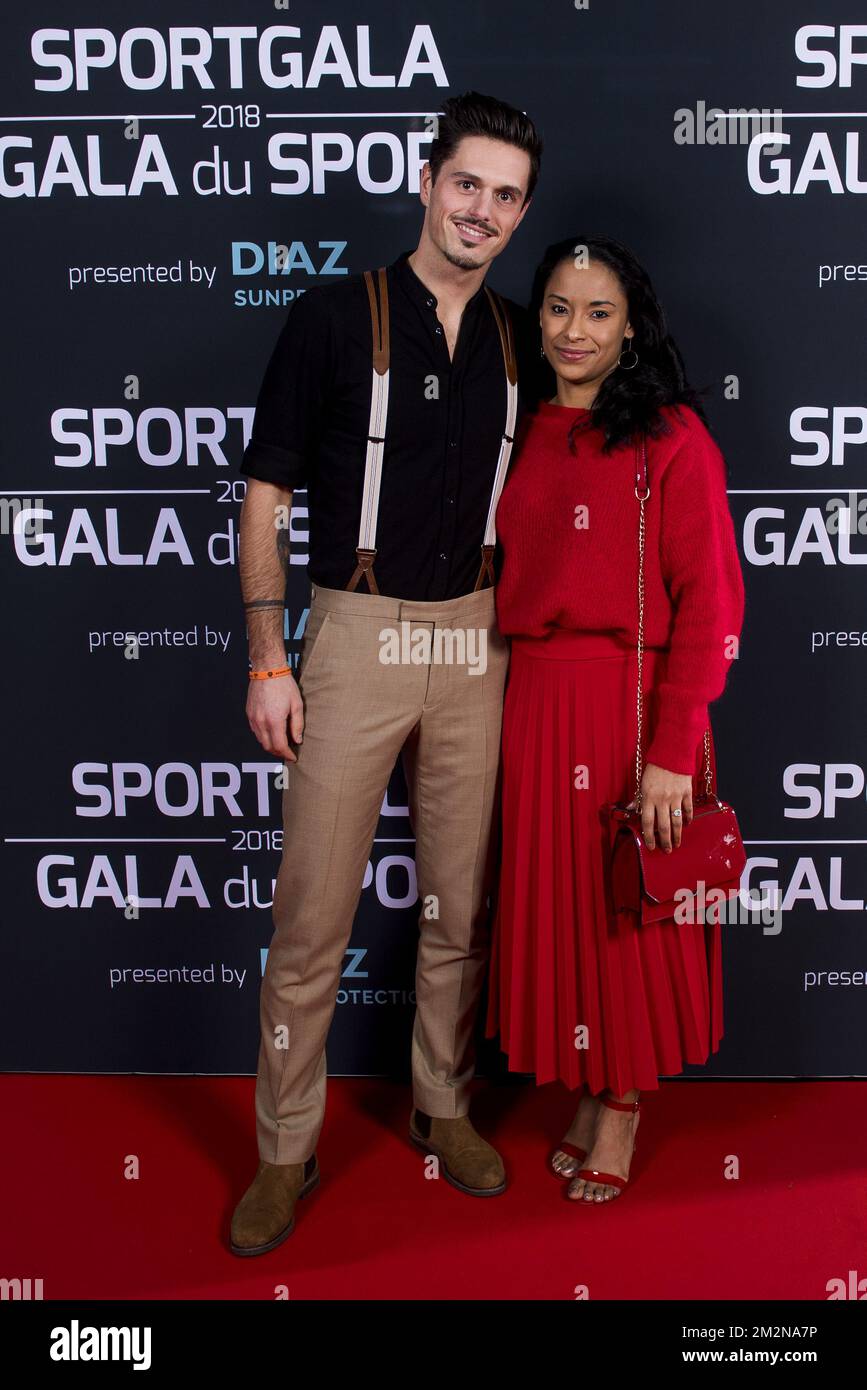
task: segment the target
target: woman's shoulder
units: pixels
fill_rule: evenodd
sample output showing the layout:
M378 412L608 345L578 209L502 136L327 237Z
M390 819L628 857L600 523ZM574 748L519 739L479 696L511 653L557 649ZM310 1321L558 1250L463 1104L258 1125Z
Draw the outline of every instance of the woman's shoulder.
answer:
M564 446L568 441L569 428L577 421L587 417L589 412L551 404L544 400L536 400L528 404L523 411L519 420L515 438L515 448L520 444L527 444L544 446L562 439Z
M665 432L662 437L680 445L689 439L707 440L713 442L709 429L696 411L691 407L683 403L661 405L659 412L665 424Z
M715 490L727 488L728 473L726 461L721 449L708 427L695 410L684 404L662 406L660 410L668 429L653 442L648 451L649 467L655 467L657 479L667 487L710 489Z
M655 440L655 451L660 462L668 462L704 459L715 465L723 460L721 450L706 424L693 408L682 403L660 406L660 412L665 424L664 432Z

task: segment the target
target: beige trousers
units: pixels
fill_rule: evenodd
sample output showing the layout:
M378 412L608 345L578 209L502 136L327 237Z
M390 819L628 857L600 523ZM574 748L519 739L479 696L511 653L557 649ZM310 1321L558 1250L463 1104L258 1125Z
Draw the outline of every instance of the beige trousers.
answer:
M314 586L297 678L305 702L305 728L296 763L288 763L283 798L283 851L273 902L274 929L261 990L261 1035L255 1103L259 1158L277 1164L302 1162L314 1151L323 1122L326 1093L326 1040L335 1007L341 971L385 794L397 757L403 756L416 846L416 871L421 904L412 1057L413 1103L425 1113L445 1118L466 1114L474 1066L473 1027L487 962L490 927L487 900L492 884L493 854L492 826L498 783L501 719L509 647L497 629L492 588L442 602L416 602Z

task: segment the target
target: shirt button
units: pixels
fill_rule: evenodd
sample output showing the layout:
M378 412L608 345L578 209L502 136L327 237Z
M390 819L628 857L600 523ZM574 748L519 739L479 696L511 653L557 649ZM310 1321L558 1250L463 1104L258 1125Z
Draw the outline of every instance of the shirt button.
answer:
M453 496L449 496L447 500L449 504L454 504L455 500Z
M449 442L449 447L454 448L458 447L457 446L457 441L453 440Z
M444 553L440 553L439 558L439 559L444 561L447 559L447 555Z
M442 326L438 325L435 330L436 334L441 336L443 332Z
M432 307L434 303L434 299L430 297L426 299L426 303L428 307Z

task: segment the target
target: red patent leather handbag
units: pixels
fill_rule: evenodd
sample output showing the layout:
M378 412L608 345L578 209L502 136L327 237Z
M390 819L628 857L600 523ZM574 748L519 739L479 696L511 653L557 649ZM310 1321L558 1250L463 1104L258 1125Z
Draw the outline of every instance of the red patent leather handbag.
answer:
M615 910L630 909L638 914L641 924L669 920L694 920L703 900L719 901L719 890L726 895L737 890L747 858L734 810L717 796L713 786L709 728L704 734L704 791L693 798L693 819L683 824L680 844L668 854L658 846L651 850L643 840L641 823L642 730L643 712L642 660L643 656L645 501L650 491L647 477L646 442L642 439L636 474L635 494L639 501L638 654L637 725L635 810L619 803L608 806L612 838L611 877ZM689 894L697 895L689 916Z

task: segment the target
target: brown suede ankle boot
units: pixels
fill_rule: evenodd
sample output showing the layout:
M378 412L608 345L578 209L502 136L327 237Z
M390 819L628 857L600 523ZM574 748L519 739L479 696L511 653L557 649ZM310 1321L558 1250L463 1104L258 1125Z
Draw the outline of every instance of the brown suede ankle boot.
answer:
M498 1195L505 1191L506 1185L504 1164L498 1152L476 1132L468 1116L446 1119L429 1116L415 1108L410 1117L410 1138L412 1143L426 1155L432 1154L439 1158L445 1178L452 1186L469 1195L484 1197Z
M318 1185L321 1176L315 1153L304 1163L276 1165L260 1161L256 1176L236 1207L231 1224L230 1247L232 1253L239 1256L251 1256L264 1253L277 1247L291 1234L295 1224L295 1206L298 1199L306 1195Z

